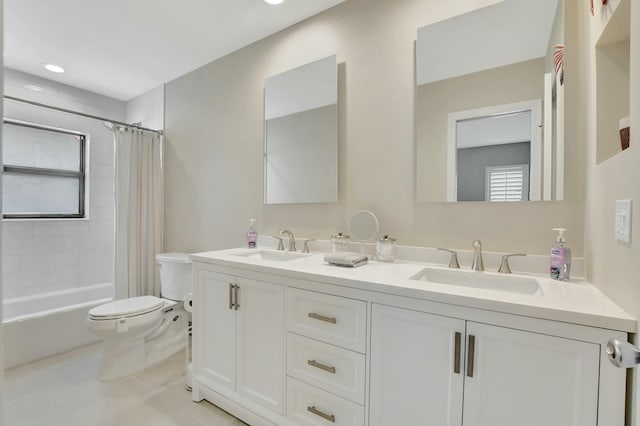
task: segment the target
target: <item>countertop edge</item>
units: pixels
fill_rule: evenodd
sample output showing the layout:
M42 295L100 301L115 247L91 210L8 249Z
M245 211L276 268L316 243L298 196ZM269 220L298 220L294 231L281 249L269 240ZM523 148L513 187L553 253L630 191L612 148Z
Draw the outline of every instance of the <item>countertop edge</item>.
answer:
M614 316L549 307L479 297L467 296L445 291L437 291L425 288L421 289L404 286L401 282L395 285L367 280L361 280L298 270L281 267L285 265L248 262L240 259L226 259L219 257L231 254L235 249L195 253L188 255L194 261L231 268L248 270L260 273L266 273L349 288L423 300L520 316L536 318L573 324L630 333L636 333L637 320L627 314ZM595 288L603 297L613 304L608 297ZM593 286L590 282L584 284Z

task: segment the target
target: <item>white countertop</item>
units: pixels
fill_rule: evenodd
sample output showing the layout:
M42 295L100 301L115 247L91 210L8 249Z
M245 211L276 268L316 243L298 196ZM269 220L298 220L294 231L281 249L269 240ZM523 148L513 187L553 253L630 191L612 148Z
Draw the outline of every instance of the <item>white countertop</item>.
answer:
M427 266L446 269L443 265L398 261L391 263L372 261L365 265L355 268L344 268L329 265L323 261L324 253L312 253L298 259L283 261L271 261L245 258L237 255L254 249L241 248L191 254L191 260L229 267L238 268L371 291L493 311L577 324L634 333L636 329L636 319L632 317L591 284L584 281L559 282L537 274L512 274L520 277L533 278L538 281L543 294L531 295L453 285L440 284L409 279ZM482 272L491 275L496 273Z

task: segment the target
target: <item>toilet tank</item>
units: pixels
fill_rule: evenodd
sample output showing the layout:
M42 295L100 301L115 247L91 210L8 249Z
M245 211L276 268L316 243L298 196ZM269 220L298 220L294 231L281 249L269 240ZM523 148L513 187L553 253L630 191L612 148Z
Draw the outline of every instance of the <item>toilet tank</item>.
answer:
M177 301L182 301L188 292L192 292L192 263L187 254L173 252L169 253L156 254L156 259L159 265L161 286L161 295L165 298Z

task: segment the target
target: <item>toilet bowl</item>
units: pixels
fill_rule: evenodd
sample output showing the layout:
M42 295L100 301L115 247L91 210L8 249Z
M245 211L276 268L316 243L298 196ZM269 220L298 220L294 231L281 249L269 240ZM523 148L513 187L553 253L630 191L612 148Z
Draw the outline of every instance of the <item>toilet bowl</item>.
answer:
M191 290L192 285L191 272L191 262L185 253L165 253L156 256L160 269L161 297L143 296L118 300L95 307L89 311L87 322L87 330L104 339L104 348L97 378L102 381L109 381L132 374L163 360L179 351L184 349L187 342L187 329L189 325L190 315L184 308L182 300Z

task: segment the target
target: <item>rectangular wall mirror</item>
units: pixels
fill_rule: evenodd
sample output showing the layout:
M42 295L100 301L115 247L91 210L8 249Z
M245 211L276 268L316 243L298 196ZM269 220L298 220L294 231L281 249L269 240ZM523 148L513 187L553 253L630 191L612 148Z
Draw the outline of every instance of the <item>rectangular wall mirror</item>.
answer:
M492 202L557 200L563 199L564 183L564 75L562 57L564 50L564 25L563 0L505 0L490 6L418 29L416 48L416 179L417 201L424 202L486 201Z
M338 201L338 118L337 101L338 93L336 56L334 55L269 78L265 81L265 204L306 203L332 203Z

